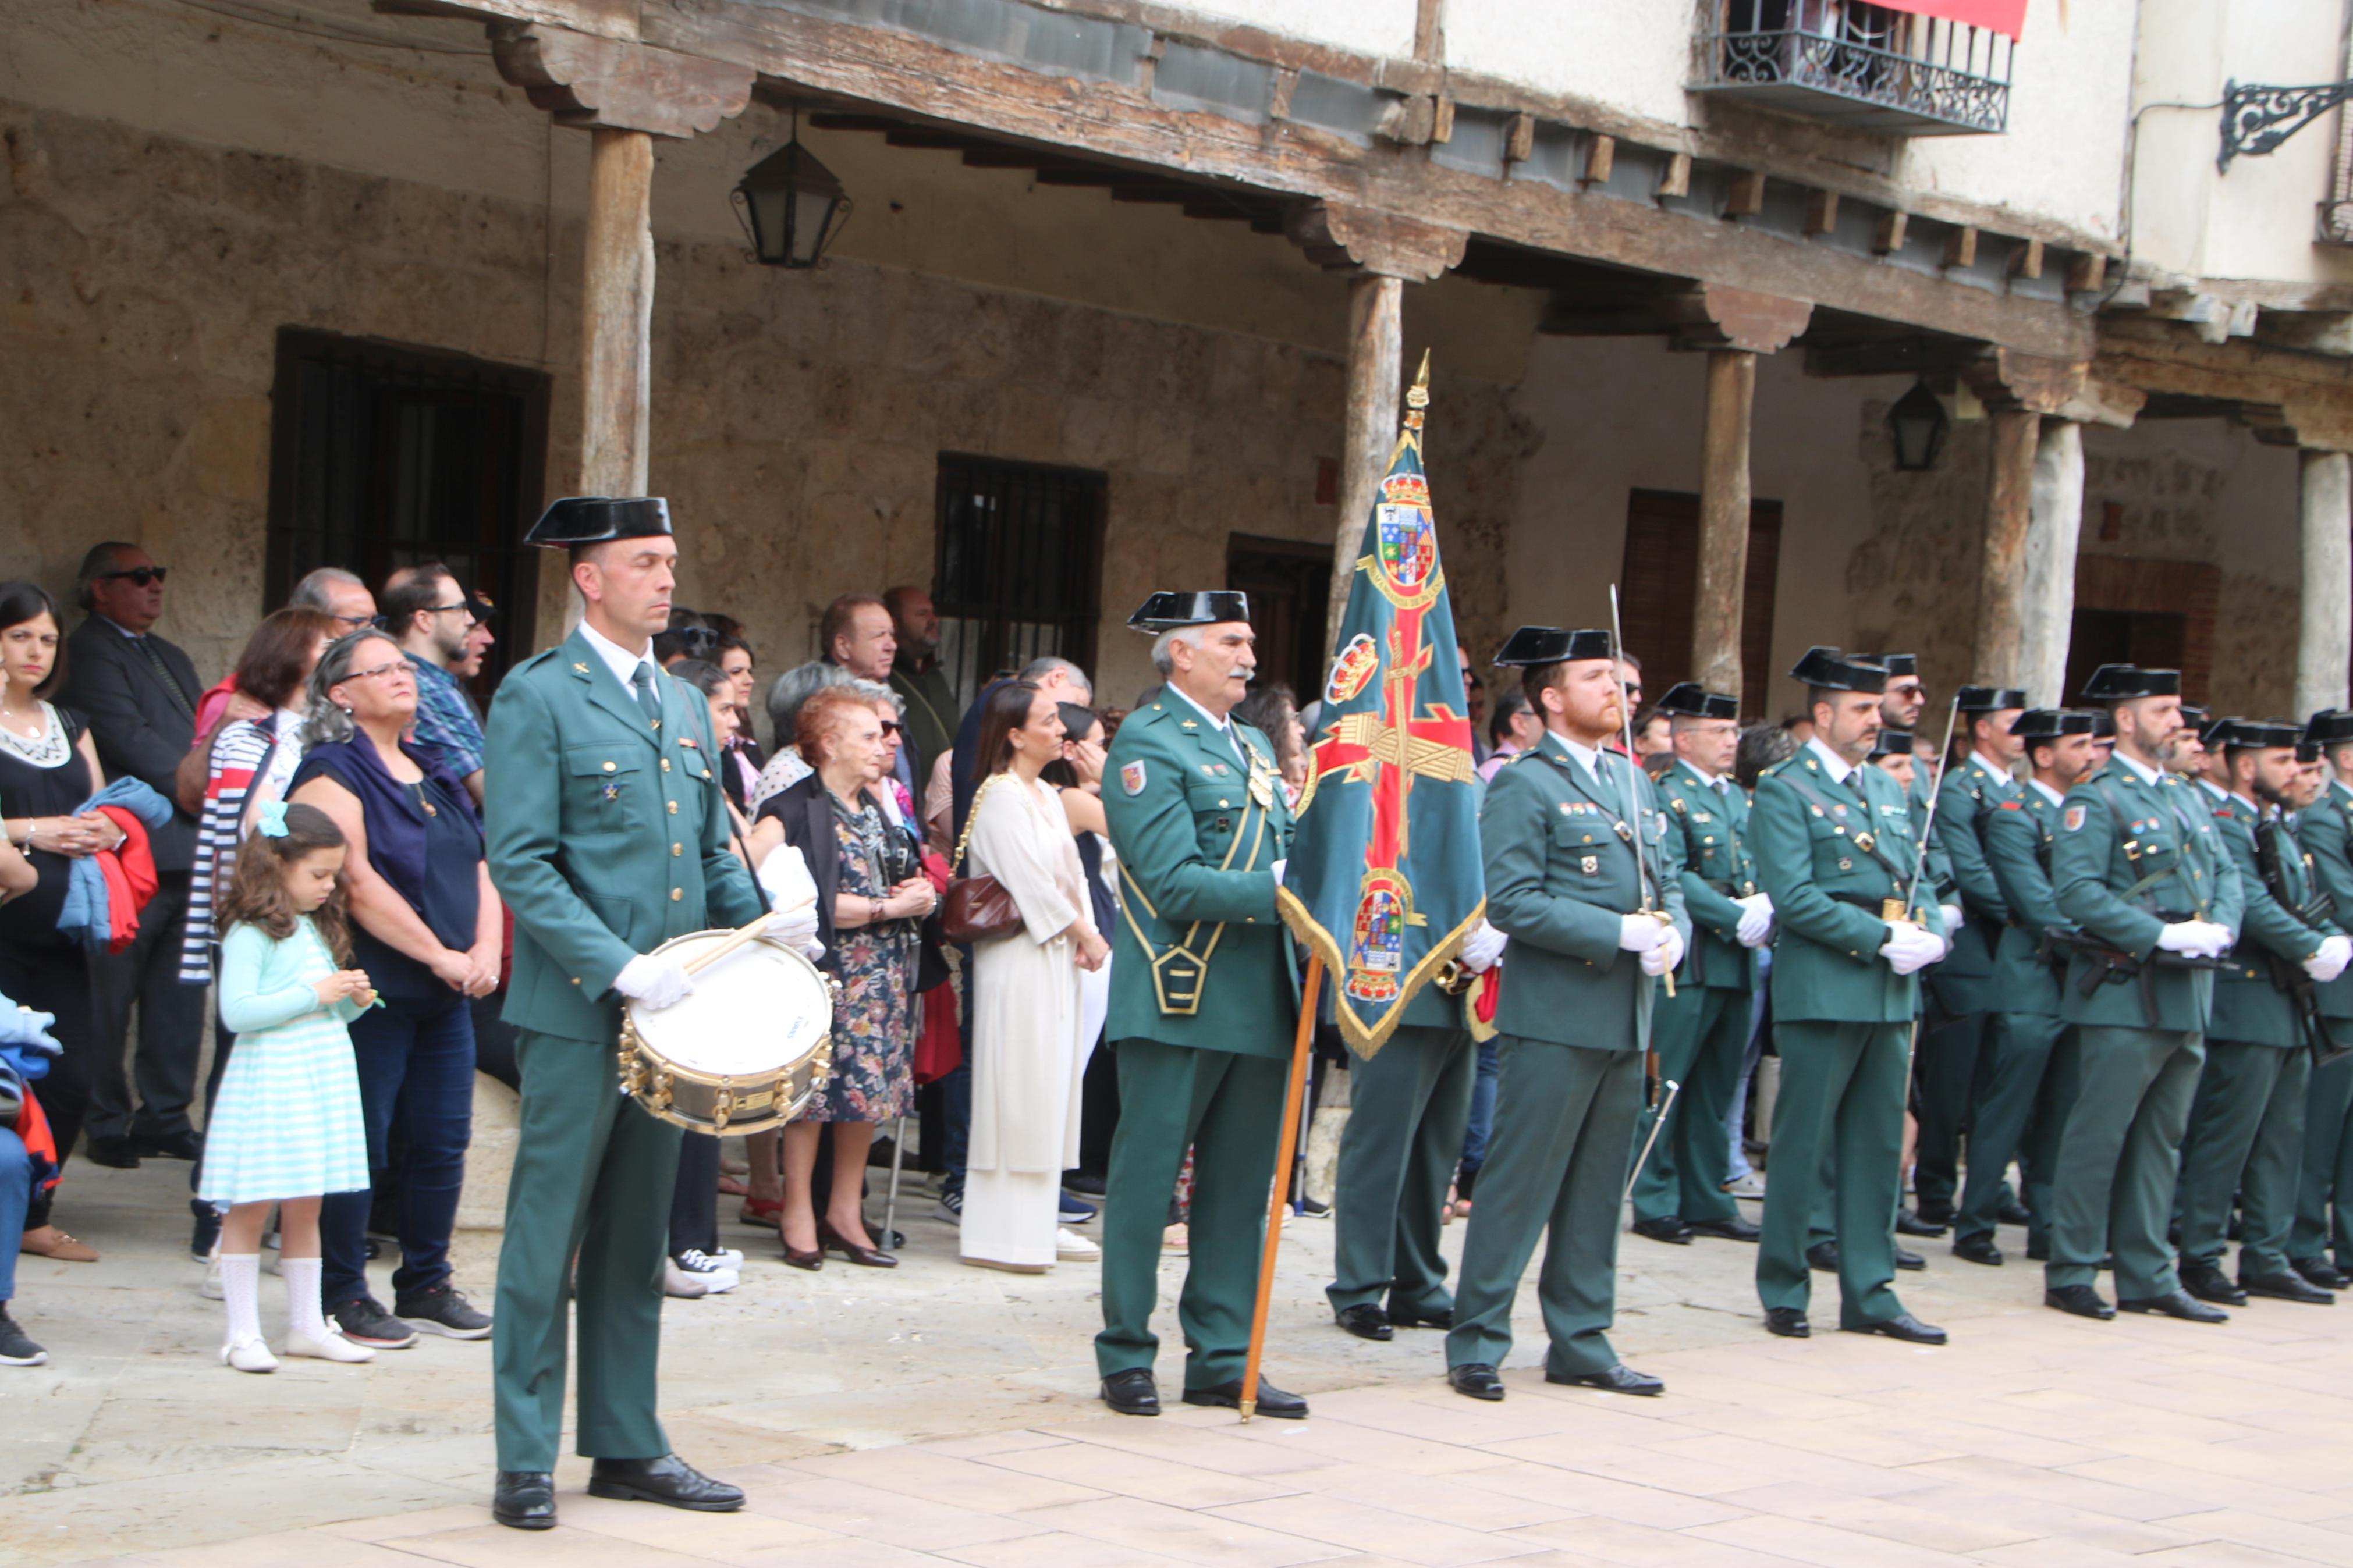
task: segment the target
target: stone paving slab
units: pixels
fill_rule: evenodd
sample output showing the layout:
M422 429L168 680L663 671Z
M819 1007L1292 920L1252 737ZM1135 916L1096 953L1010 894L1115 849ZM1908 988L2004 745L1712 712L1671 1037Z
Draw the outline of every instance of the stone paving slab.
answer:
M0 1563L172 1568L563 1563L571 1568L818 1564L826 1568L1203 1568L1742 1565L2353 1564L2353 1311L2256 1302L2220 1329L2134 1318L2093 1324L2042 1310L2038 1271L1961 1265L1930 1242L1931 1269L1899 1280L1908 1306L1955 1331L1943 1351L1822 1330L1802 1343L1764 1337L1752 1307L1749 1247L1623 1242L1619 1349L1671 1390L1650 1401L1545 1384L1534 1298L1524 1293L1505 1403L1464 1401L1440 1382L1441 1335L1411 1331L1378 1346L1336 1332L1321 1300L1330 1226L1294 1221L1275 1289L1271 1376L1314 1399L1311 1421L1239 1423L1233 1412L1176 1406L1155 1422L1110 1416L1094 1398L1088 1342L1100 1307L1089 1269L1023 1279L963 1268L926 1199L902 1205L909 1245L899 1270L786 1271L756 1232L728 1228L752 1258L743 1289L665 1312L664 1414L680 1450L747 1489L744 1512L702 1516L586 1498L586 1461L562 1464L559 1530L533 1537L489 1523L488 1347L434 1339L357 1368L294 1362L269 1379L237 1376L216 1363L220 1308L195 1297L200 1269L182 1254L185 1168L155 1164L136 1173L79 1171L68 1223L107 1255L94 1267L26 1260L17 1312L54 1353L51 1366L0 1376ZM460 1283L487 1298L496 1237L464 1236ZM265 1328L283 1313L265 1279Z

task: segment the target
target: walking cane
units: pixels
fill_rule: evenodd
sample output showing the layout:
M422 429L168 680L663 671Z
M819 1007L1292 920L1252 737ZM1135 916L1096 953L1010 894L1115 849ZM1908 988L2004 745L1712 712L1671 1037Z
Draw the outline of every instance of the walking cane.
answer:
M1663 1087L1665 1091L1652 1126L1621 1194L1621 1205L1629 1199L1680 1091L1680 1083L1676 1080L1663 1080Z
M895 1120L892 1139L892 1150L883 1230L887 1238L897 1238L898 1234L895 1229L895 1210L899 1196L902 1168L904 1138L907 1118L902 1114ZM903 1245L903 1240L898 1240L897 1245Z

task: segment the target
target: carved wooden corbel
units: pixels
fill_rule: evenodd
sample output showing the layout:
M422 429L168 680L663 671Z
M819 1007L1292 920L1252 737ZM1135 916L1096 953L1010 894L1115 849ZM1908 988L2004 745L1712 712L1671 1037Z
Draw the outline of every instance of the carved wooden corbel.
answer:
M2046 415L2057 414L2084 395L2090 362L2062 360L2021 353L2000 347L1991 354L1961 366L1958 376L1987 408L1995 411L2018 411Z
M1388 276L1416 282L1431 281L1461 262L1469 234L1392 214L1320 202L1307 202L1293 208L1286 226L1289 237L1317 265L1330 271Z
M744 110L756 77L754 70L650 46L532 24L524 26L499 26L492 29L493 56L503 79L524 89L532 103L566 125L590 129L628 130L681 139L709 131Z

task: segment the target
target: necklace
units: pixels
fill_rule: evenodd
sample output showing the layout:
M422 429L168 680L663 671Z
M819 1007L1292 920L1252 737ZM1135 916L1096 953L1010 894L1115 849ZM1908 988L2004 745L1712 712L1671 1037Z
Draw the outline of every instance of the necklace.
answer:
M73 748L56 717L55 710L44 702L39 707L40 729L29 733L18 728L16 721L0 722L0 749L33 766L47 769L58 767L73 754Z

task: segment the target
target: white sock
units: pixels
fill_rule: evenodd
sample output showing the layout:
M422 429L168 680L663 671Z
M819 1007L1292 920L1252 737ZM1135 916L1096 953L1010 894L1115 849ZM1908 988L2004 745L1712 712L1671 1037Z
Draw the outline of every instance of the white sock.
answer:
M259 1253L224 1254L219 1256L220 1276L228 1325L227 1345L261 1340L258 1308Z
M281 1255L280 1270L285 1284L290 1313L290 1331L320 1342L334 1332L323 1319L321 1292L322 1264L319 1258L288 1258Z

